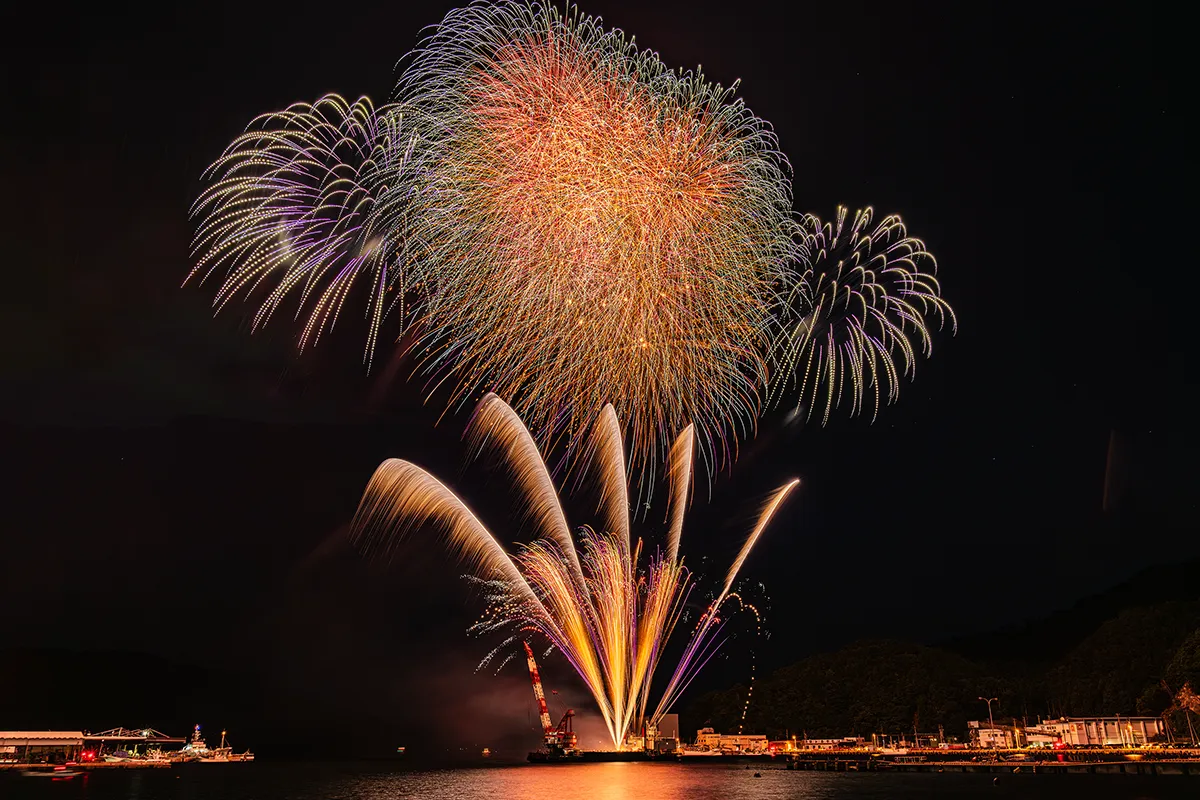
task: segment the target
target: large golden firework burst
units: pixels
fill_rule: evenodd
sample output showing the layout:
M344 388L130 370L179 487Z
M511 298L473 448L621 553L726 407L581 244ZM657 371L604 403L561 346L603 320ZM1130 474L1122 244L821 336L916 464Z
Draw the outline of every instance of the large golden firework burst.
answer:
M540 6L473 6L453 12L417 52L398 93L428 127L430 182L406 208L422 250L422 270L437 287L425 311L426 363L454 386L455 399L462 400L481 385L503 396L543 437L582 431L609 402L626 421L632 459L644 463L664 448L671 432L693 422L709 458L757 419L765 368L761 354L779 280L795 252L789 169L770 129L726 89L707 82L699 72L677 72L593 18Z

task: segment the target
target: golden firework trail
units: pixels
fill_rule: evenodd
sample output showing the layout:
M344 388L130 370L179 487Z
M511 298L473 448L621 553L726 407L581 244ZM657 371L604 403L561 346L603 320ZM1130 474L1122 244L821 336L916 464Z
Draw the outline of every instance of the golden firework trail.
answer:
M488 610L475 630L505 634L505 640L484 659L484 664L506 649L515 650L532 630L543 635L550 648L560 651L592 693L615 747L620 747L629 731L662 717L721 644L722 608L749 553L797 481L792 480L771 494L727 574L722 588L697 623L657 705L649 705L652 683L665 647L681 617L690 592L690 576L678 551L683 510L687 503L692 470L693 434L690 426L673 442L669 460L668 547L643 557L644 542L631 540L624 455L620 427L611 406L605 407L589 433L588 466L600 488L599 528L583 527L574 541L545 463L520 418L496 395L488 395L480 404L467 432L475 452L490 450L503 457L534 533L531 541L510 555L460 498L430 474L406 461L391 459L380 465L367 486L352 525L354 539L368 553L386 555L416 530L440 529L449 548L486 587Z

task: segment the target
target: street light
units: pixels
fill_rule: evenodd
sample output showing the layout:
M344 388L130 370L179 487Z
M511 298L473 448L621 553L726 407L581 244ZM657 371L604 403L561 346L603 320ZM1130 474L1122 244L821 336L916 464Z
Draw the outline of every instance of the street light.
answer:
M998 701L997 697L988 698L980 696L978 699L987 702L989 714L989 729L994 731L994 723L992 715L992 701ZM995 747L994 732L992 735L993 747Z

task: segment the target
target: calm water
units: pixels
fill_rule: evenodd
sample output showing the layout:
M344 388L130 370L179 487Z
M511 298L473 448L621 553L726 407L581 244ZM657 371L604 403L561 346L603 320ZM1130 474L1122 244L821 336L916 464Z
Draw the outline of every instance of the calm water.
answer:
M437 800L505 800L569 798L573 800L621 800L628 797L655 800L726 800L733 798L840 800L855 798L914 800L929 798L1010 798L1058 800L1078 797L1093 800L1180 798L1200 798L1200 780L1178 777L1059 775L1003 775L996 786L989 775L937 774L821 773L759 768L762 778L736 765L589 764L585 765L522 766L419 771L389 765L355 764L259 764L195 765L168 770L94 772L65 782L0 773L0 799L83 798L94 800L397 800L404 797Z

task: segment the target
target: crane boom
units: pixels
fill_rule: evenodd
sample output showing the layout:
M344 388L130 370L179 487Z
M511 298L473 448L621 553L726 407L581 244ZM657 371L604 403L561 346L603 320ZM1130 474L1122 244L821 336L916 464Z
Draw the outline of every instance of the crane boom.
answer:
M555 730L548 709L537 665L529 642L523 642L532 684L539 711L540 720L544 733L548 735Z

